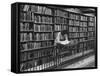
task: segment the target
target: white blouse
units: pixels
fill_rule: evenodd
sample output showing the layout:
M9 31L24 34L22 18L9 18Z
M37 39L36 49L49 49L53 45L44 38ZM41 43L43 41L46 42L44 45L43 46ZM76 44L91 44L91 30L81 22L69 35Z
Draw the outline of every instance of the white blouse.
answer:
M60 41L60 40L62 36L60 31L57 35L56 40L55 38L55 43L59 43L65 45L70 43L70 40L69 42L68 38L66 34L66 40L62 41Z

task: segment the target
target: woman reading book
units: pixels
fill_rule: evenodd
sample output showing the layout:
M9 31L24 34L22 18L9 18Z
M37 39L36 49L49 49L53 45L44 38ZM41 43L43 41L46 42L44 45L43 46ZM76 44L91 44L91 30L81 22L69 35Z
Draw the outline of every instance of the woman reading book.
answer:
M73 40L69 40L68 35L68 31L66 30L59 32L56 37L55 42L55 46L56 44L58 48L62 49L63 47L72 46L78 44Z

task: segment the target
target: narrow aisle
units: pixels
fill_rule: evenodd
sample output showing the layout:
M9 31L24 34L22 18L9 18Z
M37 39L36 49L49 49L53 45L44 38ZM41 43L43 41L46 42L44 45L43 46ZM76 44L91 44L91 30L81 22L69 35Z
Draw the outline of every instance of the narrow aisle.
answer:
M93 55L91 56L90 56L86 58L75 63L68 66L64 67L64 69L73 68L77 68L90 67L94 67L95 56Z

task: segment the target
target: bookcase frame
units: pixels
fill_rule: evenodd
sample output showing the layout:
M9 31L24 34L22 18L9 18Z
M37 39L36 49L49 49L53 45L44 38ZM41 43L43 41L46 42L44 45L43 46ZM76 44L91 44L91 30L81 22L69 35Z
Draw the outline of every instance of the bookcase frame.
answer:
M69 6L65 5L47 4L31 3L27 3L15 2L17 3L13 3L11 6L11 71L15 73L25 73L30 72L28 73L33 72L39 72L54 71L61 71L68 70L87 69L92 69L97 68L97 7L80 6ZM64 19L68 20L67 21L67 30L69 30L69 27L78 27L78 31L80 27L82 28L86 28L79 25L80 26L70 25L69 24L69 20L78 21L79 21L80 24L80 21L83 22L87 22L87 33L86 31L87 36L86 39L88 39L88 31L89 33L88 28L90 27L94 27L95 29L94 34L95 32L95 36L96 38L94 39L95 47L94 45L95 55L95 67L83 68L77 68L73 69L75 68L67 69L52 69L55 68L59 65L57 65L53 66L48 68L44 70L32 71L25 71L21 72L20 70L20 47L19 49L20 45L20 32L33 32L33 30L31 31L20 31L20 22L27 22L25 21L20 21L20 5L24 5L22 4L35 5L45 6L47 7L51 9L52 9L53 14L51 15L42 14L36 13L34 13L41 16L45 15L43 16L48 16L52 17L53 21L52 19L53 23L49 25L54 26L53 27L53 32L52 30L53 36L54 38L54 33L57 32L59 32L54 30L56 22L55 24L54 21L55 21L54 19L55 17L59 17L61 16L56 16L54 15L54 11L57 9L68 13L68 17ZM89 26L88 23L90 21L86 20L88 21L84 21L80 20L80 15L81 16L92 17L90 16L89 16L78 13L67 11L60 8L58 7L69 8L94 8L96 11L96 25L94 26ZM88 43L89 42L94 40L87 40L80 42L79 41L80 37L78 37L76 38L69 38L72 39L78 39L78 43L79 42L76 49L76 53L79 52L80 49L83 49L82 56L84 55L84 50L86 50L89 48L85 47L84 48L84 44L85 42L87 47ZM40 51L41 49L56 48L56 46L52 45L54 46L43 47L35 49L31 49L27 51L28 50L21 51L22 52L30 52L34 50L35 51ZM79 16L79 20L74 19L70 19L69 17L69 13L70 15L71 13ZM80 43L83 43L83 48L78 48L80 45ZM61 63L59 66L63 64L68 63L68 61L65 61L66 62ZM43 23L35 23L35 24L43 24L47 25L49 24ZM54 44L55 37L54 39L51 39L51 42L52 40ZM31 41L28 42L37 42L39 41L34 41L35 40ZM32 21L26 21L29 22L33 22L33 25L34 23L33 21ZM29 61L27 60L25 61L24 61L21 63ZM81 33L79 30L77 33ZM76 33L74 32L68 32L71 33ZM51 33L47 31L46 33ZM70 63L72 61L70 60L69 60ZM31 60L30 58L29 62ZM40 33L42 32L37 32ZM44 40L39 40L42 41ZM49 41L49 40L45 40L48 41ZM64 18L63 16L62 18ZM91 30L90 32L92 32ZM45 33L44 31L43 33ZM80 34L78 35L80 36ZM83 36L82 38L84 38ZM93 47L93 44L92 45Z

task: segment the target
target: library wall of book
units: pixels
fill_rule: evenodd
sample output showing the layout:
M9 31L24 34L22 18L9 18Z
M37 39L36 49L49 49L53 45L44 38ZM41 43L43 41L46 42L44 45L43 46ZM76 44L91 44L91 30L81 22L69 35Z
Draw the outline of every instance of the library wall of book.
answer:
M95 33L95 17L84 15L85 14L76 13L64 10L60 8L47 6L33 5L26 4L22 4L21 6L20 4L20 19L19 23L20 29L20 66L20 71L22 72L47 70L51 69L55 69L55 68L68 60L67 58L77 54L78 53L83 53L80 55L83 55L85 51L92 49L94 49ZM69 46L63 50L60 50L56 48L55 43L55 39L57 35L57 33L62 31L64 30L68 30L69 33L68 36L70 40L73 40L78 43L77 45L73 46Z

